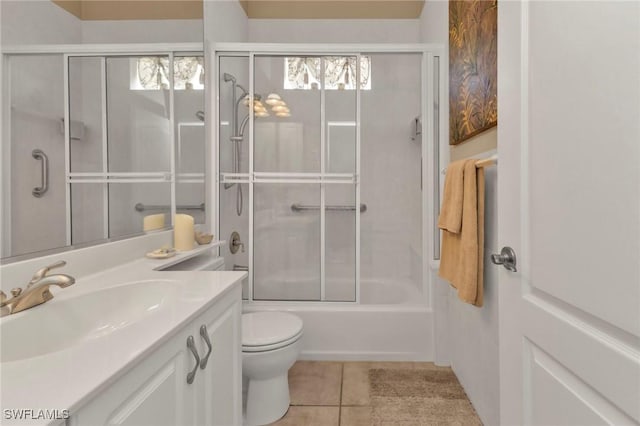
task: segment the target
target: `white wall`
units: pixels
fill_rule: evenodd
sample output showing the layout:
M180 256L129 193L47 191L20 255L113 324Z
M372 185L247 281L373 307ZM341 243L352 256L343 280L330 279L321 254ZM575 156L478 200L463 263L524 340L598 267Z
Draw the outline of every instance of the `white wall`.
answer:
M448 47L448 1L444 0L426 0L420 19L421 40L425 43L441 43Z
M486 173L485 232L484 306L479 308L463 303L457 298L456 291L445 282L437 277L437 269L432 271L434 279L434 302L436 361L441 364L450 364L483 422L488 425L499 424L499 368L498 345L498 313L497 270L490 262L490 254L500 251L497 245L497 212L496 191L497 174L495 168L488 168ZM448 2L440 0L427 0L421 18L421 27L422 41L426 43L441 43L448 47ZM445 131L447 135L440 146L445 158L449 158L448 125ZM463 152L468 155L488 156L475 149L472 140ZM496 144L489 144L492 149Z
M248 27L248 40L252 42L321 43L416 43L420 42L420 21L416 19L388 20L319 20L297 19L278 20L270 19L250 19Z
M449 337L448 346L451 366L484 424L491 425L499 425L499 403L498 308L498 268L491 263L490 254L499 252L497 237L497 168L486 168L485 195L484 294L484 306L480 308L462 302L458 299L455 289L449 288L447 292L447 333ZM436 284L449 287L448 283L439 280Z
M67 44L80 43L82 36L81 22L78 18L49 1L23 1L1 0L0 5L2 9L1 40L3 45L30 44Z
M82 43L164 43L203 42L203 20L119 20L117 21L82 21Z
M237 0L206 0L204 3L204 37L206 42L212 45L218 42L242 42L247 41L248 29L248 19L244 11Z

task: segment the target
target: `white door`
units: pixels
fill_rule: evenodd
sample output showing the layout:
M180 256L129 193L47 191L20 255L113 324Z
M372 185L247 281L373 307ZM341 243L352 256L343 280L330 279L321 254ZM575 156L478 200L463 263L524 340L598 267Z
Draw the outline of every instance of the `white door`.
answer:
M500 123L498 132L499 170L498 175L499 243L516 249L518 271L514 273L500 267L500 399L501 423L505 425L531 424L542 425L640 424L640 2L506 2L499 2L498 36L499 110Z

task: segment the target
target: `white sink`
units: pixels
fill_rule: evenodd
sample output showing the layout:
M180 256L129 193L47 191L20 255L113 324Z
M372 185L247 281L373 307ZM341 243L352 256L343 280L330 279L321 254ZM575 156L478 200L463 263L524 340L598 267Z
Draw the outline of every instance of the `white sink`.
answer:
M170 301L176 297L179 287L176 281L166 280L132 282L62 300L53 300L17 314L6 317L0 323L0 334L2 341L0 348L0 363L9 362L27 359L63 350L91 339L103 337L156 314L166 308Z

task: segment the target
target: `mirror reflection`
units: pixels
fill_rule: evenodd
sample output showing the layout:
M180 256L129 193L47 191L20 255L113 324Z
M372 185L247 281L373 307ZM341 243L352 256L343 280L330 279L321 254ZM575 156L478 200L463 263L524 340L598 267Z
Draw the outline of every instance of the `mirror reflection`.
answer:
M3 115L2 152L2 258L116 239L171 227L173 212L191 214L197 223L205 223L205 199L204 66L201 11L186 19L158 19L158 11L149 20L138 10L136 16L104 19L94 16L88 19L53 2L39 0L30 2L1 1L3 64L7 77L2 88ZM6 16L23 17L30 22L10 22ZM32 30L46 16L50 17L48 24ZM31 35L25 36L19 25L31 27ZM168 15L174 2L166 2ZM75 25L80 31L69 31L69 25Z

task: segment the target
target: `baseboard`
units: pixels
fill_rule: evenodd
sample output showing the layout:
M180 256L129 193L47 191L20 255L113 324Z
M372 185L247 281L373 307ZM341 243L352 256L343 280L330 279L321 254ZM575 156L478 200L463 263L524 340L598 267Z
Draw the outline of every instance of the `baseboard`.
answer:
M416 362L432 362L433 360L427 354L412 352L362 352L340 351L303 351L299 354L298 360L329 361L393 361Z

